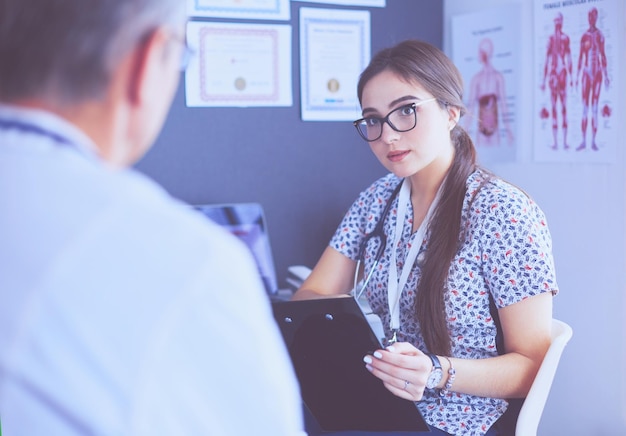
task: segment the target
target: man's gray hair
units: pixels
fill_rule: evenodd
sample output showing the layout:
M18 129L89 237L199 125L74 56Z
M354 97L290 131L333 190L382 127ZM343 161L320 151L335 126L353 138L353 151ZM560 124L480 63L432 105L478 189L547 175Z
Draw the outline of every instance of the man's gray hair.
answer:
M108 86L112 72L119 63L149 32L162 25L180 26L181 31L185 18L185 0L0 0L0 101L8 102L26 99L41 98L69 104L102 97Z

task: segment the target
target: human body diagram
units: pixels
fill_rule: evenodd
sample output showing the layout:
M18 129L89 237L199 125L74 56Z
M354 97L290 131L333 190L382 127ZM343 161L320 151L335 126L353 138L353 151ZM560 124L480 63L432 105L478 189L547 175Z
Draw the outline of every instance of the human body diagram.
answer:
M567 118L567 95L568 75L569 77L569 86L571 89L573 85L572 74L572 62L569 36L562 32L563 20L562 13L558 13L554 20L555 27L554 34L550 36L547 50L542 83L541 88L544 92L546 88L546 81L548 81L550 94L553 141L552 149L558 149L558 109L560 104L561 114L561 124L563 141L562 144L564 149L568 149L567 134L568 125Z
M597 28L598 10L594 6L587 12L588 28L581 34L575 77L573 72L572 49L570 38L564 30L564 21L562 13L557 13L554 19L554 31L548 39L545 61L540 88L544 93L549 89L550 97L550 112L543 108L541 118L551 118L552 139L552 150L570 150L568 138L568 119L573 112L568 110L568 95L580 98L582 112L580 116L581 142L573 145L576 151L589 149L596 152L599 148L596 140L599 124L599 105L602 82L607 90L610 82L607 68L608 64L605 48L605 38L603 32ZM591 118L591 134L588 142L587 135L590 116Z
M502 121L509 145L513 143L514 136L506 115L506 91L504 75L494 67L491 61L494 49L492 39L484 38L479 44L479 58L483 68L472 77L470 84L468 103L468 111L470 115L465 120L465 127L469 130L473 118L477 118L477 126L475 140L477 146L495 146L500 145L500 119Z
M607 70L607 58L605 52L605 39L603 34L596 26L598 15L598 10L594 7L589 11L588 16L589 27L585 33L581 36L580 51L578 61L576 83L577 88L580 81L583 109L581 124L583 142L578 146L577 150L583 150L587 148L586 138L587 134L589 108L591 107L592 126L591 133L591 149L597 151L596 137L598 128L598 106L603 78L604 78L605 87L608 88L610 81Z

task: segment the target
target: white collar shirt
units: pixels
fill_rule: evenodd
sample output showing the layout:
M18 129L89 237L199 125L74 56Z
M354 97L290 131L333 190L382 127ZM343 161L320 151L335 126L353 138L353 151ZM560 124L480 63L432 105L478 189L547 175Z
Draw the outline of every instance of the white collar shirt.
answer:
M160 187L134 170L114 170L100 160L91 141L68 122L48 113L0 105L0 417L3 435L196 435L200 434L233 435L269 434L291 436L303 434L302 411L297 382L249 251L234 237L172 198Z

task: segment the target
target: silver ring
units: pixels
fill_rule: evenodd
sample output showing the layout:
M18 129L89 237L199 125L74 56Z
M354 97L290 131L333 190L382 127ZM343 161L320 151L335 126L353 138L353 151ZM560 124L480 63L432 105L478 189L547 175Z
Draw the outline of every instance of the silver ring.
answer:
M411 383L407 380L405 380L404 383L404 388L402 389L407 390L408 387Z

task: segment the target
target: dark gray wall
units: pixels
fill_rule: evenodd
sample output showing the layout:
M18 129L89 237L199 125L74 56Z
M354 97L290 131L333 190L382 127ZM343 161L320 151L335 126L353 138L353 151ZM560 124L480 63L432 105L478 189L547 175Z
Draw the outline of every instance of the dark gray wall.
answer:
M360 191L385 172L371 152L368 145L360 139L350 122L303 122L300 118L300 92L298 11L300 7L339 8L335 6L303 2L291 2L293 106L285 108L186 108L184 96L184 81L180 85L168 119L155 146L136 167L164 186L172 195L189 203L259 202L265 208L280 287L284 286L287 265L295 264L314 265L345 212ZM436 0L388 0L385 8L341 8L345 9L369 10L371 14L371 41L372 53L408 38L424 39L442 48L443 32L443 2Z

